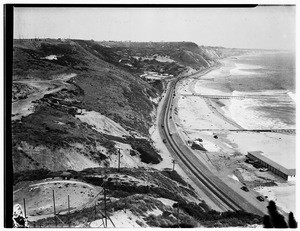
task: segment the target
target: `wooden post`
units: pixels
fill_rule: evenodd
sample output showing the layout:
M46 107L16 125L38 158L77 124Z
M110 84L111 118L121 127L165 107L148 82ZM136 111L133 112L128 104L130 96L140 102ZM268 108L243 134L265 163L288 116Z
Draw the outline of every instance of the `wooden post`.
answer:
M118 150L118 172L120 172L120 147Z
M125 199L125 213L126 213L127 201Z
M175 170L175 166L176 160L174 160L172 161L173 165L173 172Z
M107 210L106 205L106 190L104 185L104 208L105 222L105 227L107 227L107 213L106 208Z
M53 201L54 211L55 225L57 228L57 222L56 213L55 200L54 190L52 190L53 192Z
M94 220L96 220L96 213L97 213L96 209L96 205L97 201L95 201L94 210Z
M24 213L25 218L27 218L26 210L26 206L25 199L24 197L23 199Z
M68 219L69 227L71 227L71 223L70 214L70 205L69 194L68 196Z
M178 201L177 214L177 225L179 228L179 203Z

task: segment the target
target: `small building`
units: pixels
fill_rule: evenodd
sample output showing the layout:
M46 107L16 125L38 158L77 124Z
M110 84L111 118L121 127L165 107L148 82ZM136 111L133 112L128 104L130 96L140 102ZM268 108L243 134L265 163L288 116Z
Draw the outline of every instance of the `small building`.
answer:
M268 170L279 176L288 181L296 179L295 178L296 174L296 170L294 169L288 169L277 163L273 161L261 154L263 152L259 151L251 151L250 153L249 151L247 157L255 161L257 161L263 166L267 168L268 168Z

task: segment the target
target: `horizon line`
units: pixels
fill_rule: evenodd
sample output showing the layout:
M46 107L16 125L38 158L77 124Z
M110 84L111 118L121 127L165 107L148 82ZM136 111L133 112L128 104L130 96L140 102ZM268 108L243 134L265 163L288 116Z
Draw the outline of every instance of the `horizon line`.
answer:
M69 38L71 37L65 38L61 38L41 37L31 37L25 38L21 36L21 38L13 38L13 40L18 40L45 39L60 40L58 39L69 40L78 40L100 42L121 42L140 43L193 43L200 47L200 46L209 47L216 47L228 49L233 49L252 50L267 50L286 51L297 51L294 49L288 49L268 48L250 48L228 47L221 45L199 45L198 43L191 41L142 41L122 40L98 40L91 38L92 39L76 38Z

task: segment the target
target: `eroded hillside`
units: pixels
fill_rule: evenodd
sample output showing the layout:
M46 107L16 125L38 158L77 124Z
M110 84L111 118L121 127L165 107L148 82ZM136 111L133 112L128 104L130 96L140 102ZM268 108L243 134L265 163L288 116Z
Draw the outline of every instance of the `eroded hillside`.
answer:
M48 224L51 228L54 224L53 218L42 219L41 215L49 214L50 209L33 208L39 199L41 203L47 203L42 199L50 186L60 193L69 192L81 198L85 192L84 201L74 206L71 220L75 226L80 227L88 222L91 228L97 220L93 215L92 202L96 197L102 206L103 199L98 198L95 193L100 192L105 181L108 195L112 200L109 208L110 214L118 220L118 216L126 217L129 226L138 227L156 226L161 227L175 227L178 222L176 215L178 203L182 211L180 227L197 227L201 222L212 220L205 225L210 227L216 219L223 219L223 215L211 210L192 188L174 171L167 170L161 171L151 168L163 160L150 137L149 128L155 123L157 106L169 82L180 75L196 72L218 63L218 60L229 55L236 55L242 51L217 47L202 47L190 42L155 43L107 42L100 42L81 40L59 40L49 39L41 40L14 40L13 72L12 151L15 191L14 200L21 200L24 196L33 203L31 212L41 226ZM119 155L122 159L121 172L117 172ZM126 215L121 211L128 205L130 213ZM70 219L62 214L61 219ZM209 218L204 214L211 211ZM232 212L233 219L238 215ZM248 216L246 223L251 223ZM157 213L151 214L154 209ZM260 220L256 217L255 223ZM73 183L69 183L70 177Z
M188 68L196 70L205 68L217 62L219 58L223 57L222 48L200 47L193 43L188 42L176 43L138 43L116 42L100 42L80 40L14 40L13 78L13 94L15 113L13 109L13 151L14 171L44 168L52 170L73 169L80 170L87 167L106 166L110 165L116 157L118 149L138 166L145 164L158 164L162 159L156 151L149 140L149 129L155 118L155 109L168 80L178 75ZM63 82L62 76L72 76ZM31 94L36 96L32 103L30 99ZM27 113L22 114L28 108Z

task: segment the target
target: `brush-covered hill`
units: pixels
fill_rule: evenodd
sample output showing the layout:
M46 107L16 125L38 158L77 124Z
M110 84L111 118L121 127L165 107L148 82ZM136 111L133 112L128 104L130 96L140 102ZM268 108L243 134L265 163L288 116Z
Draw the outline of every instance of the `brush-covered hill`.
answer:
M117 154L115 144L112 140L116 137L126 140L124 144L127 149L132 151L141 150L133 158L143 158L149 163L158 163L161 159L148 141L148 130L153 121L153 111L156 105L150 100L159 97L162 90L162 83L149 83L138 76L132 74L119 65L114 65L114 59L119 56L106 48L89 41L72 41L46 40L42 41L16 40L14 45L13 76L13 98L21 101L15 103L17 112L22 114L24 106L22 102L29 100L32 92L41 92L41 97L36 99L29 109L33 112L26 116L12 115L21 118L13 120L13 150L14 172L29 169L47 168L51 170L72 169L81 169L110 163L107 159L113 153ZM65 76L74 76L62 85L58 80L62 81ZM98 47L91 52L89 51L93 44ZM150 155L145 159L143 155Z
M203 226L207 227L218 226L241 226L262 222L258 216L242 212L221 213L211 210L192 188L174 171L166 169L160 171L153 168L164 159L152 144L148 129L154 124L157 106L169 81L184 73L204 69L217 63L219 59L231 55L237 55L245 51L215 47L202 47L190 42L153 43L117 42L99 42L91 40L30 39L14 41L13 53L12 130L12 154L14 177L14 203L21 203L25 197L29 216L36 221L29 220L30 226L54 227L55 223L52 209L51 190L56 191L58 214L61 223L58 227L67 227L69 221L72 227L99 227L103 219L103 189L105 185L108 199L107 210L109 215L118 227L190 227ZM66 199L67 193L71 198L71 214L67 216ZM121 170L117 171L119 155L122 161Z
M159 163L162 159L149 140L149 130L155 118L155 110L167 80L177 75L189 68L202 69L212 65L224 56L222 48L200 47L194 43L188 42L156 43L98 42L92 40L29 39L14 41L13 54L13 123L12 127L13 137L13 167L15 172L43 168L51 170L61 170L68 169L81 170L88 167L107 166L116 166L117 150L128 159L128 166L135 166Z
M205 202L198 197L193 188L182 179L175 171L167 170L160 171L149 168L122 168L120 172L113 168L90 168L79 171L61 171L53 172L45 170L27 171L15 174L14 179L16 192L14 202L21 204L25 197L27 206L27 214L30 218L29 227L56 227L52 205L52 190L54 190L56 199L57 227L61 228L74 227L89 228L104 227L104 213L107 218L107 227L127 228L136 227L152 227L171 228L179 227L183 228L192 227L244 227L261 223L262 217L242 211L231 212L231 211L221 213L210 209ZM68 194L71 207L69 215L66 200Z

